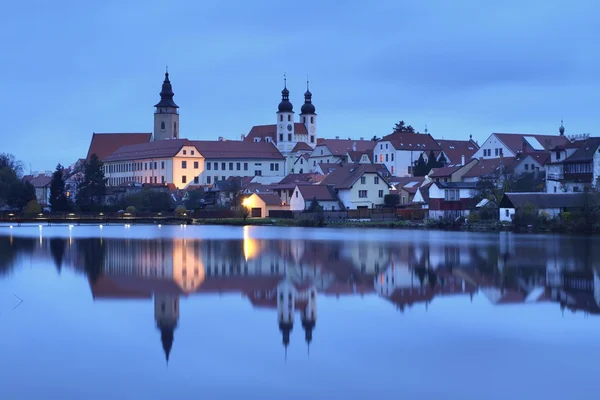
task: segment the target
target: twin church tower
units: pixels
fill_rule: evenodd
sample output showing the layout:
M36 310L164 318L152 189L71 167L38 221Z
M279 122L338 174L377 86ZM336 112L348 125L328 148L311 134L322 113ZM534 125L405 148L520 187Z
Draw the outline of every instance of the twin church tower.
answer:
M306 143L313 149L316 145L316 137L317 131L315 106L312 102L312 94L309 89L309 83L307 79L307 89L304 95L304 103L301 108L300 123L295 123L293 106L289 99L289 91L287 87L287 79L284 75L284 87L281 93L282 99L278 106L276 130L276 137L269 137L264 139L273 142L282 153L290 153L299 142ZM154 141L172 139L179 139L179 107L173 100L174 94L167 70L160 94L160 101L155 105L154 122Z

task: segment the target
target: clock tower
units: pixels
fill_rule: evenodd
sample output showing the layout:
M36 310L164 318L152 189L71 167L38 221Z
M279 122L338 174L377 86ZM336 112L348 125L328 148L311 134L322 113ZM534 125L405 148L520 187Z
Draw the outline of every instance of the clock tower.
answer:
M154 122L154 140L179 139L179 121L178 106L175 104L173 99L174 95L169 77L169 74L167 70L160 94L160 101L155 105Z
M287 81L284 74L284 88L281 93L282 95L282 99L278 106L277 117L277 146L280 152L290 152L295 144L294 139L294 115L293 106L289 99L289 91L287 88Z
M316 118L317 117L315 107L312 101L312 94L309 89L309 82L307 79L307 89L304 95L305 101L301 108L301 121L305 126L308 133L308 143L313 149L316 145L316 137L317 133Z

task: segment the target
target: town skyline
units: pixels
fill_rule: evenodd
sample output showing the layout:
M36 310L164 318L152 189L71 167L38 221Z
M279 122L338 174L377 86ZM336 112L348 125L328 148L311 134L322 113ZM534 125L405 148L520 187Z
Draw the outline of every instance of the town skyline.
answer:
M254 125L273 124L285 71L291 100L298 115L308 75L319 117L320 138L387 136L395 123L402 119L422 132L426 128L436 139L474 139L481 143L493 132L556 134L562 118L568 134L595 133L599 128L593 104L598 104L598 81L593 75L600 61L593 51L591 38L598 32L591 17L596 4L584 1L567 9L558 5L516 6L516 2L490 6L484 10L474 10L474 1L451 7L440 3L424 5L385 5L386 14L374 9L352 14L360 4L351 2L344 12L308 1L289 21L284 32L274 36L278 7L239 5L224 19L217 18L223 7L186 4L171 6L169 29L162 28L164 5L149 3L147 21L131 21L136 6L117 7L117 2L102 6L42 7L33 16L20 4L10 4L8 11L16 17L6 26L22 39L8 44L8 62L1 66L12 101L8 103L7 131L12 135L2 148L24 162L27 170L52 170L58 162L67 165L85 156L91 132L152 132L152 105L156 102L165 65L169 65L177 102L181 108L182 137L215 141L219 136L237 140ZM106 22L112 25L110 34L96 35ZM347 28L359 22L369 33ZM299 22L309 17L310 30ZM402 15L402 26L396 27L397 15ZM436 24L437 29L413 29ZM331 24L332 16L338 16L339 22ZM467 23L464 11L470 9ZM217 26L211 19L222 21Z

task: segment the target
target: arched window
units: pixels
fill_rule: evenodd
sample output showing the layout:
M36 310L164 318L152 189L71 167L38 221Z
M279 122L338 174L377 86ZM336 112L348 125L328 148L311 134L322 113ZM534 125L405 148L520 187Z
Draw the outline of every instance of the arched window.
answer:
M303 123L306 123L306 117L303 117Z
M280 115L280 121L283 121L283 115Z
M161 123L161 130L165 130L166 128L165 123L163 120Z
M288 115L288 121L291 121L291 115Z
M311 117L310 119L310 123L313 124L314 122L314 117Z

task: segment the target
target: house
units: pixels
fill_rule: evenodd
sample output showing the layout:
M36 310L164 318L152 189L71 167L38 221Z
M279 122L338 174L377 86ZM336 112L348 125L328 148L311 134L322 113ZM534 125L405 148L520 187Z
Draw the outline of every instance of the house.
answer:
M550 161L546 167L546 192L550 193L571 192L580 192L598 187L598 179L600 176L600 138L592 138L586 137L585 139L572 142L565 146L557 147L551 152Z
M283 204L279 196L274 193L254 193L248 197L242 202L243 206L249 209L250 215L253 218L264 218L269 217L270 211L275 210L279 211L282 210L289 210L289 206Z
M445 160L445 164L464 164L464 160L470 160L479 148L478 144L473 140L471 135L469 140L451 140L437 139L436 141L440 147L440 151L434 153L436 156L436 161ZM425 160L428 160L429 153L425 152L423 155Z
M520 153L549 152L557 146L566 146L569 142L567 137L563 135L518 134L516 133L492 133L490 136L472 156L473 158L482 159L496 159L502 156L506 158L516 157Z
M93 133L86 159L89 160L92 154L96 154L100 161L104 161L106 157L118 150L120 147L145 143L149 143L152 139L152 133Z
M309 161L311 167L314 172L318 164L323 163L330 163L347 162L347 156L348 152L368 152L372 151L376 143L375 141L360 139L361 140L344 139L340 139L337 136L336 139L324 139L319 141L310 156Z
M501 157L497 158L484 158L478 159L475 165L462 175L462 181L467 182L478 182L483 179L494 181L498 180L504 175L509 173L511 167L515 161L515 157Z
M390 177L388 181L392 186L393 188L390 192L390 194L395 194L399 197L398 202L399 205L406 205L412 202L419 188L423 183L426 179L423 177Z
M384 196L389 193L390 187L387 181L381 173L382 165L372 164L346 164L340 166L334 171L328 174L321 183L321 185L332 185L337 194L339 199L346 209L356 209L373 208L384 203Z
M429 188L429 218L435 219L444 218L449 218L454 219L460 217L467 217L471 210L475 205L474 198L477 191L476 183L464 182L433 182Z
M287 204L291 204L291 200L294 190L297 185L310 185L318 183L324 179L323 175L308 173L303 174L289 174L279 182L268 186L274 192L278 194L283 202Z
M526 206L534 206L540 212L544 212L553 218L558 216L563 212L574 212L581 211L586 203L586 198L587 194L583 193L544 193L535 192L531 193L506 193L500 203L500 221L507 222L512 221L514 215L517 211Z
M348 151L345 158L348 163L373 163L373 153L372 149L367 151Z
M428 175L431 180L439 182L439 181L446 182L461 182L464 175L472 169L479 162L475 159L469 159L469 161L465 163L453 164L446 164L445 166L437 168L433 168Z
M309 154L305 153L302 153L297 156L291 168L290 173L303 173L307 172L312 171L312 169L309 165Z
M316 200L319 206L321 206L324 211L336 211L342 209L341 204L332 186L330 185L317 184L313 185L309 184L297 185L294 190L289 204L292 211L300 211L308 209L311 207L313 201Z
M415 193L412 202L415 205L420 205L424 209L428 209L430 200L429 193L429 189L432 185L432 181L427 181L422 184Z
M23 179L31 184L35 189L36 198L39 204L43 206L49 205L50 195L50 187L52 179L52 171L47 171L43 173L36 172L30 175L23 176Z
M374 162L384 164L393 176L411 176L414 164L424 152L428 154L431 150L439 152L441 149L439 145L431 135L425 134L402 132L397 132L386 136L377 142L374 151Z

